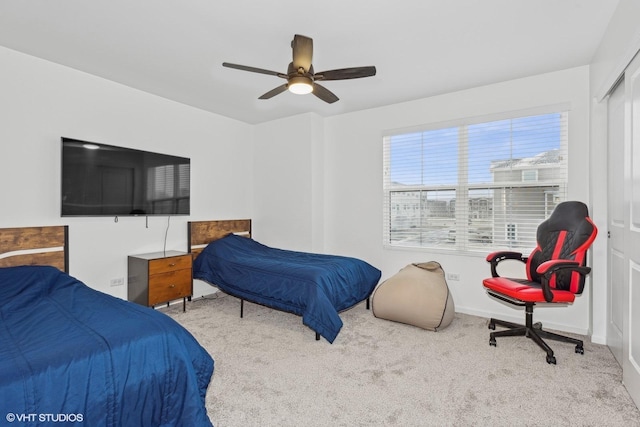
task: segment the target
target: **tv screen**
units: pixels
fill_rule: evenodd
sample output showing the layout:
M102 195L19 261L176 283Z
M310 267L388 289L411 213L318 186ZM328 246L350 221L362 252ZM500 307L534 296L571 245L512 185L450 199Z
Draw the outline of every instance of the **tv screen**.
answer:
M190 211L190 159L186 158L62 137L61 200L61 216L189 215Z

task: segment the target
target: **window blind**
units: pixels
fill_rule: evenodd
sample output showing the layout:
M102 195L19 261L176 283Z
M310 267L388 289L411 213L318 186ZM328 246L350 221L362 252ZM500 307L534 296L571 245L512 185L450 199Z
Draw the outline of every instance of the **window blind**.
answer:
M538 224L548 217L557 203L566 199L567 175L568 111L525 116L389 135L383 138L384 160L384 171L383 243L387 246L420 247L486 252L487 247L522 250L526 251L535 248L535 235Z

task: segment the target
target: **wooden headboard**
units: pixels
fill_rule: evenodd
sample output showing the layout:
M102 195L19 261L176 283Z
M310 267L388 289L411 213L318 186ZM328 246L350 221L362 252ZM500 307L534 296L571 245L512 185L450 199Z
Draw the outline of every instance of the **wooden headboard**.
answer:
M0 229L0 267L6 267L22 265L48 265L56 267L64 272L68 272L68 226L46 226L42 227L31 227L9 228Z
M242 235L247 237L251 237L251 219L241 219L239 220L223 220L201 221L194 221L188 222L188 246L189 252L196 256L200 253L205 246L212 241L217 240L231 233Z

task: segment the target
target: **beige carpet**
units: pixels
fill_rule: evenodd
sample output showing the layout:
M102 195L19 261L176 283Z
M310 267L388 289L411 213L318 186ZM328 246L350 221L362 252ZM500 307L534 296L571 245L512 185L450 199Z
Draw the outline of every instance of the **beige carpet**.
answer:
M220 298L195 300L187 304L187 313L182 313L180 304L163 310L193 333L215 359L215 370L208 390L206 403L210 418L216 427L279 426L620 426L640 426L640 414L621 382L621 370L607 347L585 341L585 355L574 354L574 345L552 342L558 365L547 365L544 352L530 340L520 337L498 339L498 347L488 346L487 319L459 314L448 328L435 332L375 318L363 303L341 314L344 325L334 344L315 340L315 333L303 325L300 317L246 302L244 319L239 318L239 299L221 294Z

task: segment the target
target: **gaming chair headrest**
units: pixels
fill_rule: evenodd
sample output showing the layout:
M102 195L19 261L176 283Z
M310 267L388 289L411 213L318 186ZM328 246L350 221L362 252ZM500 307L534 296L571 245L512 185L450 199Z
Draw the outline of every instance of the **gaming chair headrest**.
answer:
M579 245L592 238L594 230L594 226L589 218L587 206L583 203L578 201L566 201L557 205L549 218L541 224L538 229L538 233L539 241L547 233L566 230L572 233L575 244Z

